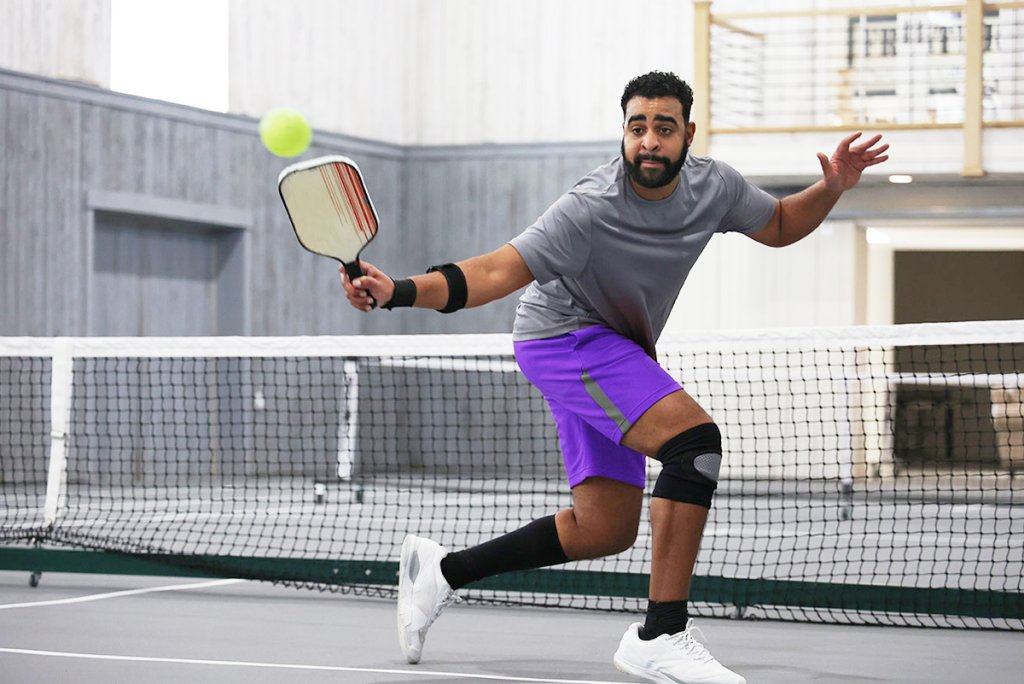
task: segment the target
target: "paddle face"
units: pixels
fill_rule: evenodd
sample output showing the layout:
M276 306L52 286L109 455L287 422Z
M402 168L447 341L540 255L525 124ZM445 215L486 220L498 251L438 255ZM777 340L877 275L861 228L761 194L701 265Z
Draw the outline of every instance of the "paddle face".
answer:
M377 215L366 189L359 169L351 159L335 155L304 161L285 168L279 176L279 191L300 244L311 252L338 260L344 264L350 278L362 276L358 261L359 252L375 237L379 227Z

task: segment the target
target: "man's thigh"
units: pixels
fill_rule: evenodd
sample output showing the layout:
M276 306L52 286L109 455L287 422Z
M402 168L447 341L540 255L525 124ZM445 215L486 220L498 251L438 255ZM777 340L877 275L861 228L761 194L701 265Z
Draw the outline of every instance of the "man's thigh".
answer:
M554 338L516 343L516 358L525 375L543 394L550 403L576 416L616 445L623 445L623 438L649 409L665 397L680 390L680 384L634 342L602 326L593 326Z
M685 390L681 389L663 397L648 409L632 426L622 439L622 445L644 454L653 458L667 441L684 431L702 424L713 422L707 413Z

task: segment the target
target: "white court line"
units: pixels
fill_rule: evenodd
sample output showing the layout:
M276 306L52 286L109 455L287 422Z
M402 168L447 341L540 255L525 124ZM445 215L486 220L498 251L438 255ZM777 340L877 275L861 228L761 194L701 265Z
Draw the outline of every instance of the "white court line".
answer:
M621 684L621 682L598 680L561 679L478 674L422 670L410 670L333 666L290 664L219 660L131 656L123 656L99 654L62 652L0 647L0 653L23 655L115 661L140 662L193 665L213 665L217 666L318 671L347 672L372 674L405 675L417 677L440 677L510 682L522 682L542 684Z
M94 601L133 595L191 589L198 589L237 583L247 581L242 579L224 579L198 583L170 585L90 595L63 599L11 604L0 604L0 610L55 605L70 604Z

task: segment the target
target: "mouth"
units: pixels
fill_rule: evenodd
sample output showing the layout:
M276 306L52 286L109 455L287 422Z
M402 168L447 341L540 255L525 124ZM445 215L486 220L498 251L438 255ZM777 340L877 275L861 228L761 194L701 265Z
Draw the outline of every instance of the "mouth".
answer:
M655 157L640 157L637 161L640 168L658 169L666 167L666 161Z

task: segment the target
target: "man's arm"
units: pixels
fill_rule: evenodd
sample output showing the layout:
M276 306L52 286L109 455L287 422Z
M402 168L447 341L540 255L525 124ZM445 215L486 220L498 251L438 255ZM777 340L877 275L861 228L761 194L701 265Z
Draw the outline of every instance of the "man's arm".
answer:
M528 284L535 278L516 249L508 243L494 251L456 263L465 276L468 293L466 307L479 306L504 297ZM343 286L350 304L361 310L368 311L373 308L370 298L381 304L387 304L394 294L395 284L389 276L367 262L361 262L365 275L352 283L348 278L343 267L339 269ZM440 271L410 277L417 289L414 306L439 310L445 307L448 301L449 293L447 279Z
M822 168L823 178L804 190L784 198L778 202L773 217L759 230L749 235L754 240L771 247L782 247L795 243L815 230L827 216L843 193L858 183L865 168L884 162L889 156L882 154L889 148L888 143L875 147L882 135L876 135L855 147L851 144L862 134L858 132L842 140L830 159L821 152L817 155Z

